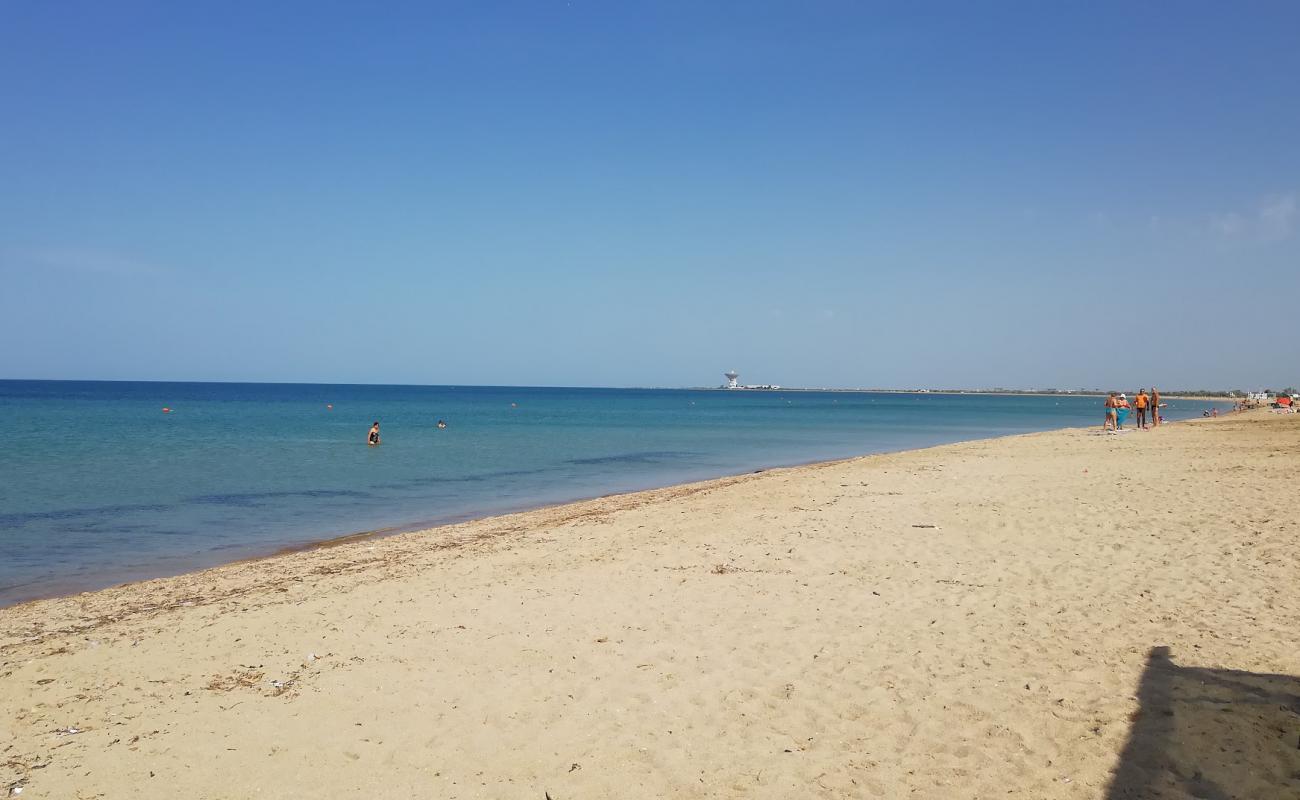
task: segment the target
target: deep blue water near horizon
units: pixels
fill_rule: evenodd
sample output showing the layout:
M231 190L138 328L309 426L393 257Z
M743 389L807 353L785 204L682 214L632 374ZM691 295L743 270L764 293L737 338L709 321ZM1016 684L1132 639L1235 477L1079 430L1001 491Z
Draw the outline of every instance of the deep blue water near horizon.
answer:
M553 503L793 464L1100 422L1101 398L836 392L43 381L0 381L0 605L201 568L352 533L442 523ZM1169 419L1199 416L1210 402L1171 401ZM383 445L367 448L364 435L374 419L382 422Z

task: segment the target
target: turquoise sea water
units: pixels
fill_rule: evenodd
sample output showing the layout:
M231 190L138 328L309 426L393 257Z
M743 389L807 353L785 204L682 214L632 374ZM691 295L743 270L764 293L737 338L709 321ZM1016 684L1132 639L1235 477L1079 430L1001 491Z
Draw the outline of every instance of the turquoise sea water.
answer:
M581 498L798 463L1100 422L1101 398L918 394L260 384L0 381L0 604L190 570L355 532L446 522ZM1198 416L1210 403L1173 401L1168 418ZM365 434L375 419L382 423L383 445L366 447Z

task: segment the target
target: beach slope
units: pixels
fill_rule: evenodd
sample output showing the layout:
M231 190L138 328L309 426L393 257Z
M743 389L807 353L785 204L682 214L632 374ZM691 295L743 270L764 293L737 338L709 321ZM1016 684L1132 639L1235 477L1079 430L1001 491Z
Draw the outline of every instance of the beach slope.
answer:
M756 474L591 501L380 539L364 540L0 611L0 792L21 788L23 798L437 797L442 798L1081 798L1300 797L1300 548L1300 417L1254 413L1114 435L1071 429Z

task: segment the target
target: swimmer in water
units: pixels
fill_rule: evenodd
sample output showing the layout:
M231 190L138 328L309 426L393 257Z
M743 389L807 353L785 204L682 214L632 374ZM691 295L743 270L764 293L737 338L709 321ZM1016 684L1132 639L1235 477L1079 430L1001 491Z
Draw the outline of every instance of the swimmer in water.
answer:
M376 446L381 443L380 430L380 423L375 421L368 433L367 442L369 446Z
M443 429L447 428L447 423L443 420L439 419L436 425L438 429Z

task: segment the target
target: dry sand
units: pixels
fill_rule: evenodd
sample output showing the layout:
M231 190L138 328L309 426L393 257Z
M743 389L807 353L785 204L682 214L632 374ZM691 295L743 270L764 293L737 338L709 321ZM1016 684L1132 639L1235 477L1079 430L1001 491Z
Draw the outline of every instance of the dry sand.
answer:
M21 785L23 798L427 797L432 798L947 798L1300 798L1300 679L1300 483L1300 417L1255 413L1115 435L1067 430L782 470L611 498L300 553L0 611L0 794Z

